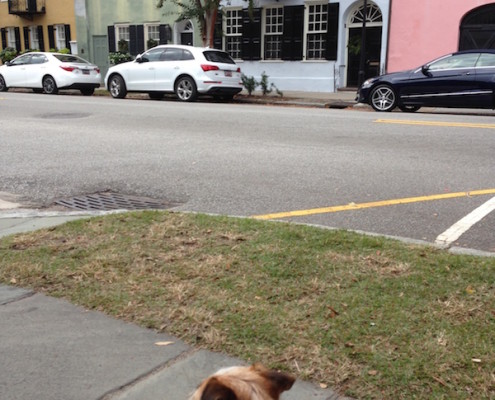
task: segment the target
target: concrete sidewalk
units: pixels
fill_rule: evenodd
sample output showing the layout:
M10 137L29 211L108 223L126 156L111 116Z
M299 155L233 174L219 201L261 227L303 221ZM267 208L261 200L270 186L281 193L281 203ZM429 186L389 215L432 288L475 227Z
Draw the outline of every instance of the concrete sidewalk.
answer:
M226 355L192 348L174 337L120 321L95 311L90 311L71 304L66 301L12 286L0 285L0 394L1 400L157 400L187 400L200 381L222 367L247 364L244 360L235 359ZM7 209L4 202L4 210L0 209L0 239L7 235L58 225L68 221L91 216L84 213L43 212L32 210ZM329 389L322 389L316 384L298 380L291 390L283 394L282 400L344 400L341 396Z

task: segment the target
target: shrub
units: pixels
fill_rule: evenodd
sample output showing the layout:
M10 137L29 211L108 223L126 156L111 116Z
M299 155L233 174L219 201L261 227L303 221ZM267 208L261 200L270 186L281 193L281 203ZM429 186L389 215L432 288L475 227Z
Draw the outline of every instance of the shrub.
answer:
M17 50L11 47L7 47L0 51L0 61L1 59L2 63L5 63L12 60L17 56Z
M111 65L115 65L133 60L133 58L129 53L113 52L109 54L109 60Z
M276 87L274 83L269 83L268 81L268 77L264 71L263 72L261 76L261 80L259 83L262 89L262 92L264 96L270 93L275 89L277 94L282 97L283 93Z
M150 49L158 45L158 42L155 40L151 38L147 40L147 48Z
M241 76L241 80L243 85L246 89L247 90L249 95L253 94L252 93L256 88L259 84L259 82L257 82L253 76L249 77L243 74Z

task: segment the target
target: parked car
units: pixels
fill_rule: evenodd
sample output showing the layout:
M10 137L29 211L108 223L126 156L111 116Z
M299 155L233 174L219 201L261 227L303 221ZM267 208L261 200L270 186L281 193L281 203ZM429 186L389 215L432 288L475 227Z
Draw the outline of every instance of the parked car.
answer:
M227 99L231 99L242 90L241 70L232 58L225 52L210 48L205 48L177 45L159 45L140 55L133 61L116 65L109 68L105 78L105 86L114 98L124 98L128 92L141 92L148 93L151 99L161 99L165 93L175 93L178 99L182 101L195 101L199 95L207 95Z
M495 50L469 50L446 55L412 70L401 72L386 74L366 80L358 90L357 101L370 104L377 111L392 111L396 106L406 112L415 112L423 106L442 107L479 108L495 108Z
M99 67L75 55L44 52L30 52L19 56L11 61L6 63L0 67L0 91L5 91L11 88L30 88L39 93L43 92L49 94L57 94L60 89L79 89L83 95L93 95L95 88L100 86L102 78Z

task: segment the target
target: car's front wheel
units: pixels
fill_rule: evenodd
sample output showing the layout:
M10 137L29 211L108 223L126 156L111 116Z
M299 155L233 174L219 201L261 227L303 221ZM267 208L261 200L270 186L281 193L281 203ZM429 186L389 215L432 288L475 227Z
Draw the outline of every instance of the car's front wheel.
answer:
M110 78L109 85L109 90L112 97L117 98L123 98L127 95L127 91L125 83L123 79L120 75L114 75Z
M8 88L2 75L0 75L0 92L3 92L8 90Z
M189 102L195 101L197 97L197 90L196 85L194 81L191 77L181 77L176 83L175 88L175 92L179 100Z
M391 86L387 85L378 85L371 91L370 98L370 104L375 111L383 112L387 112L392 111L396 107L397 103L397 99L396 94L394 90Z
M44 93L49 94L57 94L58 92L58 88L54 78L52 76L48 75L49 76L44 77L42 82L43 88Z

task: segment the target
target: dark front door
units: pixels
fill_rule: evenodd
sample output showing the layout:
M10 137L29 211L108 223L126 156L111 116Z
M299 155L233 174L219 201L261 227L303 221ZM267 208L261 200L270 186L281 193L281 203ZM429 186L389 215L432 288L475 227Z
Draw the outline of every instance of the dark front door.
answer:
M365 75L365 79L379 75L380 71L381 41L382 31L382 27L367 27L366 32L366 40ZM360 64L361 50L360 52L361 42L361 36L362 28L349 28L348 62L347 65L347 87L357 87Z
M482 49L495 49L495 4L489 4L475 9L468 13L463 19L460 26L459 50Z
M184 45L193 45L193 33L191 32L184 32L182 33L181 34L181 44Z

